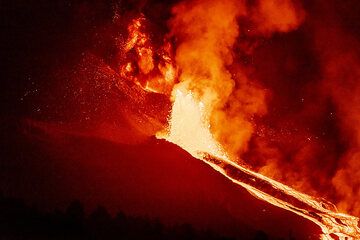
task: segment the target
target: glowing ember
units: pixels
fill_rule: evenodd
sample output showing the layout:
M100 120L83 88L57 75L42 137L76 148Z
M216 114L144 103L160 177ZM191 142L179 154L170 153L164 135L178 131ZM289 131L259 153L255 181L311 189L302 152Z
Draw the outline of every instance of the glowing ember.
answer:
M245 188L256 197L269 203L297 214L317 224L323 231L322 239L333 239L332 234L337 236L341 239L356 239L360 237L360 230L357 225L359 219L349 215L338 213L335 206L321 199L318 199L299 192L285 185L240 166L228 158L222 149L219 143L215 141L211 133L209 124L206 112L202 103L195 100L191 92L177 89L174 93L174 101L169 123L168 134L160 136L173 143L178 145L195 157L203 161L236 184Z

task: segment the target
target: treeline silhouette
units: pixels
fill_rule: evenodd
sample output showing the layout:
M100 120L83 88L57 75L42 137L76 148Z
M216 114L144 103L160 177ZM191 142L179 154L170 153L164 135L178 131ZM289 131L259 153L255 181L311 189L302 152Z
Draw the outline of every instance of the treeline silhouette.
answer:
M120 212L113 218L104 207L99 206L94 211L89 214L85 214L82 204L78 201L72 202L65 211L44 212L35 207L28 206L22 200L5 197L0 194L0 239L10 240L27 239L37 239L35 240L50 239L58 240L66 239L75 240L90 239L88 240L96 239L113 240L128 239L159 240L163 239L180 240L190 240L195 239L202 240L231 240L235 238L219 235L209 230L205 231L201 231L194 229L190 224L184 224L171 227L163 225L159 220L128 216ZM253 238L255 240L265 240L269 238L264 232L258 231Z

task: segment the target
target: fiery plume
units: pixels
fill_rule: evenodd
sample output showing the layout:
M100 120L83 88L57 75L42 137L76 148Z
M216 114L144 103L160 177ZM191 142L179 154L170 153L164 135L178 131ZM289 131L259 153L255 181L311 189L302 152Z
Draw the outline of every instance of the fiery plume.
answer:
M180 83L175 88L175 95L178 88L185 89L192 92L203 103L209 118L212 131L217 138L233 153L246 149L246 145L253 131L253 127L249 120L252 115L265 113L264 98L264 92L248 83L246 77L240 70L234 74L226 68L233 63L234 53L232 48L239 34L239 28L237 22L238 17L246 15L246 6L244 1L190 1L178 5L173 8L174 17L170 20L171 34L176 37L178 45L176 53L176 62L181 72L179 79Z

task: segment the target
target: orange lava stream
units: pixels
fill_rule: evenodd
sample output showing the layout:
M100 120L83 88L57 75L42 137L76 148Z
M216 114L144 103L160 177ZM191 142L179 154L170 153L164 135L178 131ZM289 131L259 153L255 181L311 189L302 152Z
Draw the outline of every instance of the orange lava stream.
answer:
M299 192L288 186L245 168L237 164L229 158L221 146L213 137L210 131L210 126L205 105L200 101L196 101L191 91L177 88L173 93L174 99L172 111L169 120L169 128L167 133L159 133L157 137L165 139L181 147L197 159L201 160L226 177L234 183L243 187L257 198L299 215L311 221L319 226L323 232L319 239L337 239L360 239L360 229L358 226L358 218L347 214L339 213L334 205L322 199L316 198Z

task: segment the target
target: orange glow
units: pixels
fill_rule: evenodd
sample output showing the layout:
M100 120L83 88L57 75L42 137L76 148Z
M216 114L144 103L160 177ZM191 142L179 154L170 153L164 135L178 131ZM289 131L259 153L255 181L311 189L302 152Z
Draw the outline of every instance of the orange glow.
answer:
M173 103L167 129L158 133L156 137L164 139L179 146L196 158L204 162L234 183L243 187L257 198L299 215L318 225L323 233L321 239L333 239L334 235L341 239L360 239L359 218L338 212L336 206L323 199L310 196L293 189L295 181L290 180L292 188L268 177L283 173L281 162L278 156L280 150L269 148L266 141L257 143L261 150L267 162L265 166L260 167L257 172L245 167L247 163L243 153L247 152L256 128L254 118L264 116L269 111L266 103L267 93L256 81L241 64L235 61L236 54L233 49L241 33L238 24L239 17L246 17L252 24L254 31L249 35L258 35L262 37L268 37L276 32L287 32L298 28L305 18L304 10L293 1L287 0L259 0L250 8L245 1L194 0L179 3L172 8L173 17L169 20L170 32L161 48L151 44L150 35L144 25L146 18L142 16L134 20L129 27L129 37L124 47L126 52L134 51L136 58L120 67L120 75L127 80L133 81L145 90L170 95ZM342 186L349 170L342 170L332 179L339 193L345 195L352 191ZM294 157L305 158L312 154L312 148L307 146ZM346 201L339 204L340 210L347 210ZM171 39L176 39L176 50L174 55ZM343 96L333 96L340 102ZM355 126L357 118L350 121ZM359 153L354 153L351 158L357 157Z

